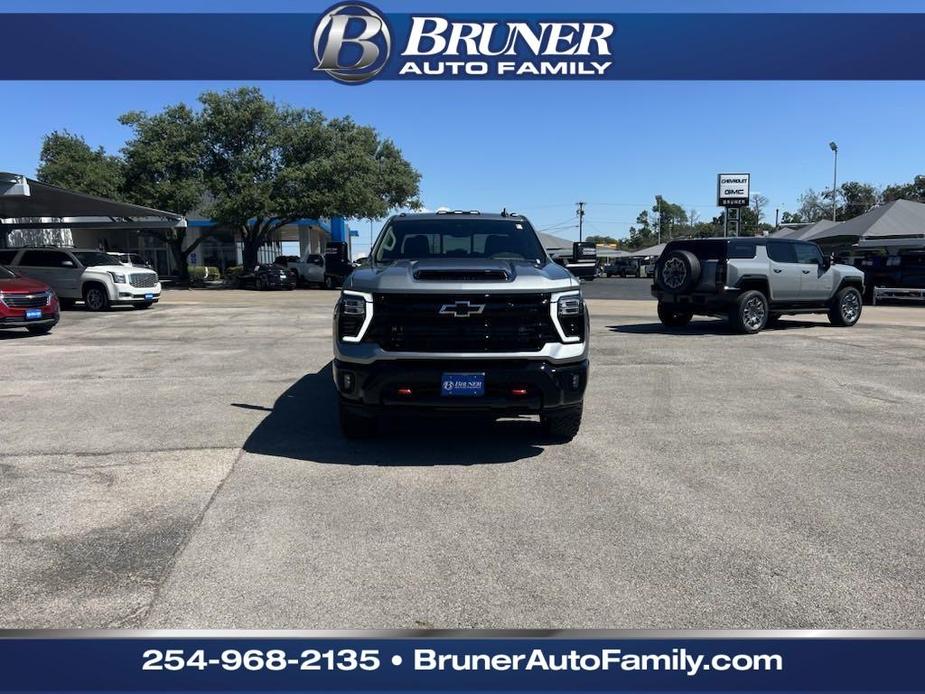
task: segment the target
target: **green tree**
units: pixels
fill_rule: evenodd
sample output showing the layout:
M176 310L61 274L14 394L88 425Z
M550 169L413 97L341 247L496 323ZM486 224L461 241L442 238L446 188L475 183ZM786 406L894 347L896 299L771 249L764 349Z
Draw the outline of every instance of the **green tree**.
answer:
M391 141L380 137L373 128L358 125L348 118L328 120L317 110L286 107L269 100L256 88L242 88L221 93L208 91L200 96L202 131L205 145L204 176L213 201L206 210L215 220L241 230L244 265L256 265L258 248L272 238L273 231L302 217L318 218L335 216L377 218L400 206L416 207L420 176Z
M49 184L95 196L116 199L120 198L123 182L123 165L119 157L106 154L102 147L92 149L82 137L66 131L52 131L44 137L40 155L40 164L37 171L37 179Z
M925 202L925 175L916 175L912 183L900 184L895 184L887 187L883 190L882 197L883 202L890 202L895 200L902 199L921 202Z
M594 243L599 244L619 244L620 242L615 238L610 236L602 235L593 235L589 236L586 236L585 241Z
M851 219L867 212L879 203L881 196L879 191L872 185L855 181L847 181L839 187L839 196L841 200L841 204L837 206L837 219L841 221Z
M827 218L831 218L831 193L825 194L820 194L812 189L807 189L799 198L800 206L797 213L804 222L811 223Z
M676 234L683 234L688 222L688 217L687 213L681 205L671 203L658 194L655 198L656 201L650 210L658 215L658 221L663 243Z
M121 123L132 128L133 134L122 150L124 162L124 190L126 199L134 203L187 215L202 203L206 190L202 167L205 150L199 118L186 104L165 107L159 114L151 115L140 112L131 112L119 117ZM189 282L188 259L208 234L202 234L186 244L187 229L148 230L143 233L161 240L170 249L178 269L179 282L184 284Z
M628 239L625 240L624 246L629 249L633 250L649 246L654 245L656 237L651 225L649 218L649 214L647 210L642 210L637 217L636 224L640 226L630 226Z

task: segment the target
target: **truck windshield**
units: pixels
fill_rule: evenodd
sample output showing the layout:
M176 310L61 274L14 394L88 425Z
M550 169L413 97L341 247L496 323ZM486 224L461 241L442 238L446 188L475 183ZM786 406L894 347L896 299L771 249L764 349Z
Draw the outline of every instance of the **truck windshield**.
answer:
M120 264L115 258L107 253L91 251L75 251L74 255L84 267L115 265Z
M397 260L411 260L436 258L495 259L542 261L546 259L545 253L529 223L522 219L455 219L448 216L444 219L394 220L381 237L377 245L374 257L376 262L391 262Z

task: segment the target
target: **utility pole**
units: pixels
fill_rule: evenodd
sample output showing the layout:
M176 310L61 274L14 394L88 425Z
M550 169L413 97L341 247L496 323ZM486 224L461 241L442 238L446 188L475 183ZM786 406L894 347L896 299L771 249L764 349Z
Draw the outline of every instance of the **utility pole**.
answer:
M776 208L775 213L775 231L778 231L780 227L779 226L779 212L780 212L779 208Z
M576 213L578 217L579 242L583 240L583 227L584 207L586 203L582 201L576 203L578 207Z
M833 198L832 205L832 221L836 222L837 200L837 162L838 146L833 140L829 145L834 154L833 173L833 179L832 194Z

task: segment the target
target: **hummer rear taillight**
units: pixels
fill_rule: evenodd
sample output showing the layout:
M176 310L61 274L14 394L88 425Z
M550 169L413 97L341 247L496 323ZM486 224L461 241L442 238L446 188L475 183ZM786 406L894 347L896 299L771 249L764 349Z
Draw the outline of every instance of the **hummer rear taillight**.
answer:
M719 260L716 269L716 273L715 284L720 287L725 286L727 278L727 260Z

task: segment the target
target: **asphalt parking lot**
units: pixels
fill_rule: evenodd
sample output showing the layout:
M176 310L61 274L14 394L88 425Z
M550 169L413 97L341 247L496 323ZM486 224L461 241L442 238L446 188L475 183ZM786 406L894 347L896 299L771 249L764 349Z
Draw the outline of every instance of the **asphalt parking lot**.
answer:
M592 298L592 374L581 435L568 445L549 444L532 421L503 421L490 430L462 430L457 422L408 422L373 442L346 442L337 431L330 367L330 313L336 294L317 290L277 293L171 290L151 311L67 312L53 333L40 338L0 333L4 377L0 381L0 627L411 627L661 627L830 628L921 627L925 606L925 484L922 423L925 412L925 310L912 307L868 307L857 328L838 329L810 316L754 336L732 335L719 321L703 320L669 334L657 323L654 301ZM597 280L588 295L622 297L619 280Z

